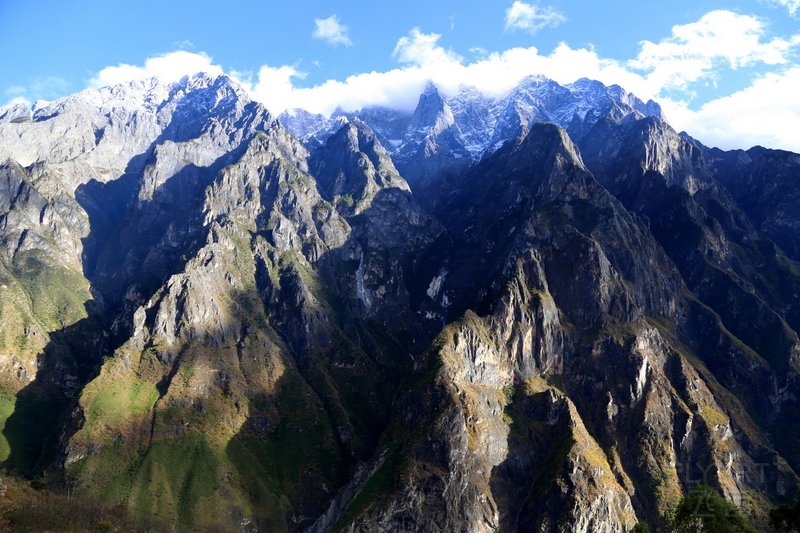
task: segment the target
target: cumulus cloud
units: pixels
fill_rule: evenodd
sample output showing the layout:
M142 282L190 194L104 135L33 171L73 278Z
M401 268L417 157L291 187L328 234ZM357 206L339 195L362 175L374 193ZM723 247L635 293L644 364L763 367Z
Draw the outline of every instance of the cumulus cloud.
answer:
M402 36L397 42L393 52L392 57L402 63L418 65L429 65L453 63L459 63L463 60L459 55L451 51L438 46L438 42L442 35L436 33L426 34L421 32L419 28L413 28L407 36Z
M544 28L557 26L566 20L563 14L558 11L554 8L549 6L541 7L533 4L529 4L519 0L515 0L511 6L506 10L505 17L505 27L506 31L522 30L534 33Z
M647 72L651 82L660 89L685 89L691 84L703 78L713 77L715 69L722 68L737 69L759 63L771 65L787 64L790 49L800 43L800 37L796 36L791 39L776 38L766 39L766 23L761 19L724 10L717 10L708 13L696 22L672 27L672 36L657 42L643 41L637 58L628 63L632 68Z
M755 144L800 152L800 138L797 134L800 129L800 101L797 97L797 89L800 85L800 67L793 67L783 72L767 74L759 78L750 86L733 94L709 101L696 110L689 109L684 103L667 102L667 109L673 122L703 142L725 148L747 148Z
M255 80L246 83L252 94L274 112L296 107L328 115L337 108L352 111L371 105L383 105L401 109L414 109L421 91L430 80L447 94L455 94L461 87L471 86L490 96L499 96L510 90L525 77L532 74L542 74L561 83L569 83L580 77L590 77L608 83L618 83L647 97L648 84L642 76L632 72L619 62L599 57L594 50L572 48L563 42L547 55L541 54L537 48L512 48L501 52L485 53L472 62L465 62L464 58L439 44L441 36L434 33L425 33L415 28L398 40L391 56L402 66L387 71L362 73L350 76L343 80L330 80L312 87L302 88L294 85L300 74L296 67L264 67Z
M291 66L274 67L263 66L254 80L244 80L243 84L253 98L261 102L274 113L279 113L287 109L300 108L316 113L328 115L337 109L355 110L370 106L387 106L400 109L412 109L426 83L425 76L420 74L419 67L400 68L382 72L371 72L352 75L343 80L330 80L312 87L297 87L295 81L303 78L306 74Z
M490 96L499 96L510 90L526 76L539 72L561 83L568 83L583 75L611 83L621 80L628 82L627 86L643 86L641 77L629 73L615 61L601 59L592 51L571 48L565 44L559 45L550 55L543 55L535 48L513 48L502 52L488 53L476 61L466 63L461 56L439 45L440 36L415 29L399 39L392 55L402 66L386 71L355 74L343 80L330 80L312 87L298 87L295 83L303 76L296 66L263 67L254 79L241 79L252 95L276 113L295 107L327 115L338 108L349 111L375 105L389 106L400 109L413 109L421 92L430 80L447 94L455 94L462 86L472 86Z
M204 72L214 75L223 74L223 68L213 63L211 57L202 52L197 53L181 50L152 57L146 60L143 66L136 66L122 63L117 65L104 68L89 82L92 87L100 87L156 77L167 82L179 81L184 76Z
M331 45L336 46L342 45L348 47L354 45L348 34L349 28L340 22L337 15L334 14L324 19L314 19L315 29L311 36L324 41Z

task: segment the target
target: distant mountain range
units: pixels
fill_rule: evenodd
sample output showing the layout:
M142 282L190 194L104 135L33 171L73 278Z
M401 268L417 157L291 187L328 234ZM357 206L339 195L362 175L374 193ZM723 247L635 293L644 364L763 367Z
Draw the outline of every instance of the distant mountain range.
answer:
M663 118L660 107L652 101L645 103L618 86L607 87L598 82L584 78L564 87L542 76L530 76L503 97L492 99L471 88L465 88L453 96L445 96L434 84L429 84L420 97L418 105L412 114L381 107L368 108L354 113L336 112L329 118L298 109L282 113L278 118L295 137L311 147L321 145L349 119L358 118L365 122L389 151L402 175L413 183L434 180L441 170L462 170L496 151L507 141L528 130L536 122L549 122L564 128L577 143L603 117L616 121L651 116Z

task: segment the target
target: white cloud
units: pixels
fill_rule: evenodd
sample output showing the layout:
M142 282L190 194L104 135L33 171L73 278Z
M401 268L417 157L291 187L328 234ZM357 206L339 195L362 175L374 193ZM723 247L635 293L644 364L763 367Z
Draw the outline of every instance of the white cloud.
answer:
M765 39L766 25L764 21L755 17L722 10L717 10L708 13L696 22L672 27L672 36L657 42L643 41L637 58L628 63L631 68L646 72L650 82L659 91L666 89L685 90L693 83L701 79L714 78L716 68L736 69L760 63L768 65L787 64L790 49L800 43L800 38L796 37L788 40L780 38Z
M254 82L250 75L244 78L234 76L248 91L253 98L262 102L273 112L293 107L297 98L296 94L297 90L292 80L296 78L302 79L306 76L294 66L271 67L266 65L261 67Z
M800 10L800 0L767 0L772 4L783 7L787 9L791 16L796 16Z
M420 74L419 67L400 68L384 72L372 72L353 75L342 81L336 80L329 80L319 85L307 88L295 86L295 80L304 78L304 73L291 66L274 67L264 66L260 70L254 82L245 80L244 84L253 98L261 102L275 114L291 108L301 108L309 111L328 115L338 108L349 110L356 110L368 106L381 105L404 109L412 109L426 83L425 76Z
M136 66L124 63L104 68L89 82L91 87L100 87L156 77L168 82L178 81L184 76L204 72L215 75L222 74L223 70L220 66L213 64L211 57L202 52L177 51L148 58L143 66Z
M446 50L437 44L442 35L433 33L429 34L422 33L419 28L413 28L407 36L402 36L397 42L393 52L392 57L402 63L417 65L430 65L456 63L460 63L463 59L458 55L450 50Z
M351 47L353 43L348 34L349 28L340 22L336 14L324 19L314 19L315 29L312 35L315 38L323 40L329 44L335 46L341 45Z
M768 147L786 149L800 153L800 137L797 133L800 129L800 101L797 97L797 89L800 85L800 65L779 73L769 73L753 82L750 86L733 94L712 100L696 110L691 110L684 104L667 101L663 102L673 125L688 132L703 143L727 149L736 148L746 148L758 144Z
M344 80L330 80L312 87L300 88L294 84L300 73L296 67L264 67L254 81L245 79L246 84L254 98L260 100L272 111L278 113L288 108L297 107L328 115L337 108L351 111L372 105L383 105L403 109L413 109L421 92L428 81L434 81L445 93L454 94L461 86L472 86L491 96L498 96L510 90L526 76L533 74L542 74L564 84L585 76L609 83L618 83L645 96L648 85L644 77L630 71L617 61L600 58L593 50L574 49L562 42L550 55L542 55L535 47L510 49L502 52L486 53L471 62L466 62L461 56L439 45L440 35L423 33L416 28L398 40L392 55L402 66L388 71L363 73L350 76Z
M26 98L22 96L18 96L14 97L5 105L3 107L16 105L18 104L22 104L26 106L30 106L31 102Z
M554 27L564 22L566 19L563 14L558 11L554 8L549 6L542 7L535 5L526 3L520 0L515 0L511 6L506 10L505 19L505 27L506 31L522 30L534 33L546 27Z

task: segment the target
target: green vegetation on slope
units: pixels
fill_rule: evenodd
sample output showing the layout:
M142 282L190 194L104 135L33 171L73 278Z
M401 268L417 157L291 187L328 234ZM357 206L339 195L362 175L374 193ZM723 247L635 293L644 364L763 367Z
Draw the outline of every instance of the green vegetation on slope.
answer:
M16 399L14 393L0 390L0 462L7 460L11 452L10 444L4 434L6 421L14 411Z
M88 283L79 272L70 270L48 261L37 252L22 252L15 259L12 273L25 289L30 299L31 309L36 320L49 332L60 330L75 323L86 316L84 304L90 298Z
M681 500L672 517L670 528L673 533L756 533L756 529L743 518L736 506L726 500L717 492L708 486L698 485Z

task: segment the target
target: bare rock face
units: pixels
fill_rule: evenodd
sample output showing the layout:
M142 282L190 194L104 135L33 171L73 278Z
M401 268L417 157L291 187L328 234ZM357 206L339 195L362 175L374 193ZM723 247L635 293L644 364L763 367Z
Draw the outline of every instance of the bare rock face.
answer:
M393 530L404 527L438 530L539 530L628 531L638 520L655 521L677 503L684 489L701 475L739 505L748 506L748 494L797 485L796 477L784 462L764 473L764 457L776 456L743 409L721 393L722 389L676 332L707 318L693 309L678 271L642 225L592 179L566 135L552 126L535 126L524 140L484 161L465 182L464 196L453 201L462 215L450 221L454 232L472 234L459 244L472 256L485 258L467 265L450 263L444 280L432 282L431 294L477 294L486 304L478 312L452 310L461 319L443 329L427 359L431 381L405 398L393 442L375 466L375 480L391 476L393 490L377 497L372 507L355 497L351 505L366 510L350 525L351 530ZM476 219L484 222L491 230L472 229ZM717 334L724 339L727 332L717 323ZM493 252L479 255L472 251L483 248ZM633 249L650 252L631 255Z
M417 318L412 311L420 297L419 271L428 270L422 258L435 242L444 236L444 228L422 208L411 193L408 183L399 175L388 153L369 127L358 119L353 119L328 140L324 146L314 152L310 164L311 171L317 178L318 189L334 206L339 214L347 220L352 230L349 240L327 260L323 269L328 280L339 292L350 295L347 299L351 312L378 322L391 331L408 333L419 327ZM341 264L350 264L350 275L342 277Z
M795 393L789 393L797 379L798 330L800 326L796 293L800 279L792 262L780 248L755 229L753 222L723 185L734 171L723 165L714 169L712 152L695 141L680 136L666 124L654 118L638 123L617 126L599 125L584 141L584 153L596 176L630 209L647 217L652 232L675 263L692 292L719 317L711 316L685 332L697 342L708 336L708 323L720 322L728 332L754 350L738 350L718 358L706 358L710 367L721 372L720 381L724 386L740 390L748 389L754 412L776 428L785 426L783 411L794 412ZM634 138L645 140L641 148L624 139ZM783 451L794 456L792 445L782 444ZM628 146L628 152L622 153L614 146ZM772 273L767 277L760 275L764 270ZM772 390L772 396L762 393Z
M738 150L726 152L716 149L710 150L706 149L706 156L720 182L726 187L743 211L745 211L758 229L773 240L788 255L796 260L800 257L800 247L798 243L797 182L800 170L800 161L797 154L778 150L768 150L758 146L746 151Z
M355 118L335 133L315 155L312 162L312 173L316 177L319 188L328 200L336 203L338 208L349 214L357 214L369 208L377 193L383 189L396 189L409 191L409 186L398 173L388 153L367 125Z
M533 77L502 98L492 100L468 88L453 96L428 86L413 114L376 108L324 118L297 111L282 117L296 137L228 78L198 74L171 85L152 80L81 93L52 103L0 109L0 260L0 458L9 472L67 482L82 498L150 515L154 528L203 527L221 531L629 531L638 521L663 529L670 509L699 481L715 488L761 526L771 504L790 499L799 488L797 444L800 359L800 271L790 237L792 207L775 199L783 187L793 199L792 154L714 151L668 127L656 104L586 79L567 86Z

